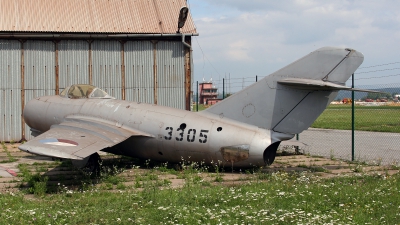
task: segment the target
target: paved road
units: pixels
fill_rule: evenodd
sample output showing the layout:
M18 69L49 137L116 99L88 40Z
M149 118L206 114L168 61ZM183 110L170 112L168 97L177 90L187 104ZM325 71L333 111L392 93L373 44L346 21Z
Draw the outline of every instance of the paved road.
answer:
M377 132L355 131L355 159L362 162L373 163L384 165L393 165L400 166L400 134L398 133ZM299 135L299 141L309 145L304 148L304 152L313 155L318 155L328 157L334 156L333 157L347 160L351 160L351 153L352 149L351 138L351 131L343 130L335 130L310 128Z

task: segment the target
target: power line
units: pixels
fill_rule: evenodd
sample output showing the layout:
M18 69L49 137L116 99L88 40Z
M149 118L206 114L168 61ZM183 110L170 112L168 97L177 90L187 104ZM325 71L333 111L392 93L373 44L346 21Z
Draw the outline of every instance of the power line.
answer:
M395 74L393 75L382 76L376 77L362 78L358 78L354 80L358 80L373 79L378 78L389 77L400 76L400 74Z
M386 69L380 70L370 71L355 73L356 74L362 74L376 72L387 71L391 70L395 70L400 69L400 68L392 68L390 69Z
M400 63L400 62L391 62L393 63L389 63L376 65L364 67L357 68L359 69L363 69L376 67L389 65L396 64Z
M197 39L198 38L194 38L196 41L203 55L203 59L205 57L209 63L210 63L213 68L217 73L219 76L220 74L213 65L204 53Z

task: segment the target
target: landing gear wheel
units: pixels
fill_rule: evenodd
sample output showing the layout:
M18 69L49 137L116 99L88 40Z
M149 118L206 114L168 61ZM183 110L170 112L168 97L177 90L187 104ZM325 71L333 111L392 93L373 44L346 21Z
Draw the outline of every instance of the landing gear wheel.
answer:
M89 156L89 160L88 161L84 167L83 170L87 172L98 173L100 170L101 159L98 153L97 152Z
M75 168L81 169L85 172L89 172L96 173L100 171L100 167L101 159L98 153L97 152L81 160L71 160L72 163Z

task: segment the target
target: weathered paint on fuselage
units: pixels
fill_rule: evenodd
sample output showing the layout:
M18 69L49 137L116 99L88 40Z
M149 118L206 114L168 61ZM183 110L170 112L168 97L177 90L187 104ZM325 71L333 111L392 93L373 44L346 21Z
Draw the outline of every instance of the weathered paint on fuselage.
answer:
M45 96L31 100L25 107L24 114L25 122L32 128L44 132L50 129L51 125L63 122L64 118L70 115L79 115L114 122L117 127L128 127L148 133L155 137L132 137L120 145L125 148L119 148L120 154L129 156L177 163L183 160L188 161L202 161L208 164L218 162L232 164L225 160L221 152L221 147L249 145L248 158L234 163L235 166L241 166L264 165L263 152L275 140L271 141L271 131L225 118L221 118L217 115L205 112L191 112L162 106L111 99L71 99L58 96Z

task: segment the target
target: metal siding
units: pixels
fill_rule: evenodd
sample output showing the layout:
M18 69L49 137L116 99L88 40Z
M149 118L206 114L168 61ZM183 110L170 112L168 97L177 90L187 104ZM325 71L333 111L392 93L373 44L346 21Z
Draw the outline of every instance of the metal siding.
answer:
M0 117L0 141L18 141L22 139L21 121L21 65L21 44L19 41L11 40L0 40Z
M167 33L172 34L176 33L180 8L187 5L186 0L176 0L172 1L160 0L85 0L70 0L66 1L56 0L42 0L38 1L28 0L0 0L0 31L15 32L67 32L90 33ZM180 31L184 33L196 33L196 28L190 13L184 26Z
M180 42L176 42L160 41L157 45L157 78L158 88L157 86L158 104L161 105L168 106L181 109L185 109L185 80L184 57L184 45Z
M122 99L122 93L121 89L122 84L121 79L121 43L117 41L93 41L92 45L93 85L94 85L102 89L112 96L118 99Z
M55 95L56 80L55 77L55 44L50 41L34 41L30 40L24 43L24 61L25 73L24 77L25 93L25 103L32 99L36 97L48 95ZM28 140L32 138L30 134L30 128L25 124L25 138Z
M87 41L77 40L64 40L58 43L59 57L58 56L59 72L59 84L60 92L66 87L73 84L89 84L89 44Z
M153 67L154 63L153 50L153 46L152 42L148 41L127 41L124 46L125 54L125 78L126 100L131 101L139 102L143 102L153 104L154 102L154 90L153 92L154 84Z

